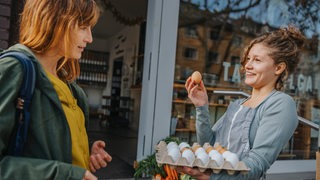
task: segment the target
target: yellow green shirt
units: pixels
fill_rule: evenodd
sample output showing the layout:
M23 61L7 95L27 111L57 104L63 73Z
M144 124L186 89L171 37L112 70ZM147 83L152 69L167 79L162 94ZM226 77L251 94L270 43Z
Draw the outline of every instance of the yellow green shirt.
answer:
M50 73L46 72L48 77L57 93L60 100L67 119L71 134L72 150L72 164L82 167L89 170L89 150L88 137L86 132L84 115L82 111L78 105L77 106L77 101L72 94L67 84L62 81Z

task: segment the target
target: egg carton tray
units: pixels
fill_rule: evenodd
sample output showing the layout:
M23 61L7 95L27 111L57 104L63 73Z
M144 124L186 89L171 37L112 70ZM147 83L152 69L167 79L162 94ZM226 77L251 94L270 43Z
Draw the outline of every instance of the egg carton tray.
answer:
M221 172L223 170L227 171L228 174L231 175L235 174L237 172L244 174L248 173L251 170L241 161L240 160L234 168L229 161L224 161L222 165L218 166L215 160L210 159L208 163L204 164L203 164L201 160L196 158L193 162L189 163L188 162L186 158L182 157L180 157L175 163L172 158L172 157L168 155L166 142L162 141L160 141L160 142L156 147L156 160L159 165L166 164L167 164L173 167L180 166L184 166L191 167L195 168L196 167L202 172L209 170L212 170L212 172L217 174Z

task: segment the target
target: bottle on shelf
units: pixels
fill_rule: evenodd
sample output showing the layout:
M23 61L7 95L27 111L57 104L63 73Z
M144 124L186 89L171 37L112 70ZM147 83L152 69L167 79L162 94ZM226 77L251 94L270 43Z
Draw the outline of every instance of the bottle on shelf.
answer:
M178 114L177 119L178 119L176 127L177 129L181 129L186 128L185 120L184 119L182 115Z
M191 114L189 121L189 128L191 131L195 131L196 129L196 120L194 116L192 115Z

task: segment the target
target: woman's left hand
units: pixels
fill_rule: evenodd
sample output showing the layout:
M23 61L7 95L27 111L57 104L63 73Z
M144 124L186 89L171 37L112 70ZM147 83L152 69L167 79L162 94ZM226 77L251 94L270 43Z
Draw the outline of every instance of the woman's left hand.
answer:
M104 149L105 147L105 142L100 140L94 142L91 148L90 162L89 165L91 172L97 172L95 171L101 168L107 166L107 163L111 162L112 158Z
M195 168L184 166L179 166L177 167L176 168L177 172L187 174L194 178L198 180L209 180L210 178L210 174L206 172L199 172L201 171L197 168Z

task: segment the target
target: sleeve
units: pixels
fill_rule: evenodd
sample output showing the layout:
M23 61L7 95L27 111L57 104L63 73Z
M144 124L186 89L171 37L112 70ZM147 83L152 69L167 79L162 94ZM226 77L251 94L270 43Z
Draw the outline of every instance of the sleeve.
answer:
M0 60L0 103L1 101L0 108L0 180L22 179L26 180L39 179L82 179L86 169L74 166L71 164L51 160L9 156L6 154L11 134L12 133L15 121L15 102L23 77L21 64L18 61L8 57Z
M260 117L254 117L260 119L260 123L257 129L257 132L253 142L253 146L249 153L247 157L241 160L247 165L250 169L249 173L244 175L242 174L229 175L225 173L223 174L212 174L210 179L214 180L227 179L233 180L250 179L257 179L262 176L264 176L266 171L267 171L277 158L282 149L292 136L298 124L296 106L294 100L290 96L286 95L284 96L276 97L273 101L269 102L260 112L255 115Z
M58 180L62 179L71 180L76 180L76 179L80 180L83 178L85 171L84 169L70 164L57 161L41 159L29 158L23 157L19 157L5 156L1 161L0 172L1 174L0 179L4 180L21 179L25 180L42 179L47 179Z
M211 144L215 143L214 142L214 134L211 128L210 121L209 113L209 109L208 105L203 105L205 106L196 107L196 128L197 140L199 144L203 145L204 143L208 142Z

